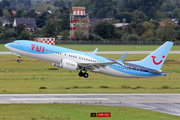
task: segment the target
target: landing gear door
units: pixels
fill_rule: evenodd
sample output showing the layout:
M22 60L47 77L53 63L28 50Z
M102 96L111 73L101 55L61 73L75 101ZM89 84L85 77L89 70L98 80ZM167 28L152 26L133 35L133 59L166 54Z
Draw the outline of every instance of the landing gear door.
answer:
M139 74L140 68L138 67L136 67L136 70L135 75L138 76L139 76Z

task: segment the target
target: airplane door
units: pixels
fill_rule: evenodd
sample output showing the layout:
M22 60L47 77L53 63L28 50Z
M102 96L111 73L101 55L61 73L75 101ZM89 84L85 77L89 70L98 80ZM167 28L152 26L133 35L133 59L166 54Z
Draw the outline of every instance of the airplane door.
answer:
M138 67L136 67L136 70L135 75L139 76L139 74L140 68Z
M25 51L29 51L30 45L30 43L28 42L26 42L25 47Z

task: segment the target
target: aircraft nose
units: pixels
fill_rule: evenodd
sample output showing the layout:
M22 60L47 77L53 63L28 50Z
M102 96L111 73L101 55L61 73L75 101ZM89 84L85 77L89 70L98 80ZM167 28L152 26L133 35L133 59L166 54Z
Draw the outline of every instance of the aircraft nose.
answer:
M7 49L11 48L10 45L10 43L8 43L4 45Z
M7 44L4 45L7 49L8 45Z

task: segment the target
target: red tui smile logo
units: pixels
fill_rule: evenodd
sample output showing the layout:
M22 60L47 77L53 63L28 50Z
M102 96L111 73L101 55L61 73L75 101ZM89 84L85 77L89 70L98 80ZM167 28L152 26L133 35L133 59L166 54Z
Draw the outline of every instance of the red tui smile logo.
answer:
M156 65L158 65L162 63L162 60L161 60L158 62L155 61L156 56L151 56L153 59L153 63ZM163 58L165 58L164 54L162 57Z

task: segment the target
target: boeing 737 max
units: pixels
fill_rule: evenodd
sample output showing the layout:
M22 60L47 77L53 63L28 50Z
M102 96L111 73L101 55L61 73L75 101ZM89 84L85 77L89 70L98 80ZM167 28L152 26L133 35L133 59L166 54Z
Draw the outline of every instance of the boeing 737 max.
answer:
M138 61L123 62L124 57L125 59L126 54L121 57L120 59L116 60L103 57L96 55L98 48L91 54L86 53L69 49L61 47L49 45L47 44L36 42L24 40L17 40L11 43L5 44L5 47L11 51L15 55L19 57L20 58L16 61L19 63L21 62L20 57L24 56L41 60L46 61L53 63L53 66L57 67L74 71L76 70L80 70L79 74L77 74L81 77L85 77L86 78L90 75L88 75L87 71L99 73L103 74L117 77L132 78L146 78L166 75L166 72L163 72L160 70L170 50L173 45L173 42L169 42L169 41L165 43L152 53L142 60Z

